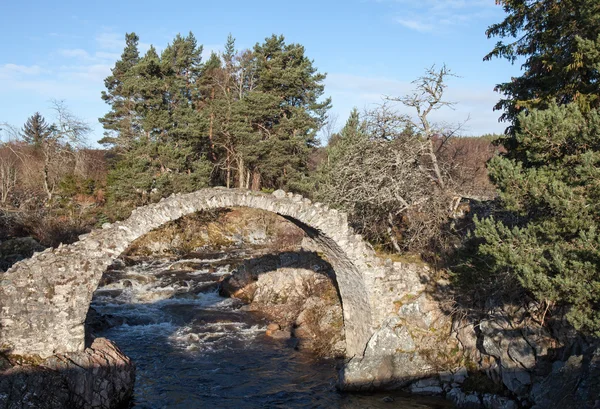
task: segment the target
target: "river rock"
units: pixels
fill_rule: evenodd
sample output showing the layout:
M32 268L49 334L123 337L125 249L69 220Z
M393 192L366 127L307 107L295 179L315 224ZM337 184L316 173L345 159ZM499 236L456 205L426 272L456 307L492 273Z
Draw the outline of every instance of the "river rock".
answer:
M299 339L299 348L311 350L322 356L327 356L340 357L344 355L345 347L343 328L343 318L341 306L338 301L334 289L331 287L324 291L310 297L304 302L293 326L293 333L295 337Z
M589 351L583 355L571 356L566 362L553 365L553 371L541 381L534 384L529 397L535 404L534 409L553 409L584 408L595 409L600 408L600 347Z
M484 409L518 409L518 405L515 401L508 398L492 394L484 394L482 398Z
M455 404L457 408L464 409L478 409L482 408L482 403L477 393L465 393L459 388L453 388L446 394L446 398Z
M439 379L435 378L428 378L426 379L422 379L410 385L410 392L414 394L427 395L439 395L443 393L443 389Z
M536 366L536 356L535 351L527 341L522 332L523 326L511 318L515 318L499 310L496 314L490 315L490 318L481 322L479 327L482 335L482 344L484 352L492 356L498 360L501 373L501 379L505 386L512 392L518 395L523 395L527 393L531 384L532 380L530 371Z
M322 356L343 356L345 351L342 308L336 288L330 276L332 272L330 265L312 252L301 251L296 253L281 253L277 255L267 255L257 260L248 260L221 283L221 294L236 297L249 304L243 309L263 313L280 328L271 330L267 329L267 335L286 338L276 331L281 328L292 329L292 335L298 339L298 348L311 350Z
M275 339L290 339L291 337L291 332L287 330L281 330L280 329L269 332L266 334Z
M87 331L94 334L99 332L113 327L122 325L125 321L124 317L120 317L109 314L101 314L97 312L94 308L90 307L87 314L85 323Z
M132 396L135 379L135 365L111 341L98 337L84 352L55 355L43 360L8 356L12 363L12 367L0 373L0 407L15 409L28 408L51 409L115 409L127 403Z
M270 323L267 327L267 331L273 331L278 330L280 329L280 325L275 323Z
M340 372L338 382L338 386L345 390L353 390L357 391L381 389L384 390L390 390L404 388L424 377L428 376L432 377L437 375L437 370L426 358L416 352L396 352L395 354L367 355L360 357L356 357L350 360Z

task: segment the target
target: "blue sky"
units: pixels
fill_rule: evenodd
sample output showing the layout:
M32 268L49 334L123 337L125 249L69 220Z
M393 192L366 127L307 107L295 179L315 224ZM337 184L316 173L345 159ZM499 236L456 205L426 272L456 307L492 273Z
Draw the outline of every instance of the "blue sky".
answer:
M15 1L3 0L0 29L0 121L19 126L36 110L51 120L50 99L64 99L73 113L93 124L94 131L90 138L92 146L103 134L97 119L109 110L100 97L104 79L122 52L125 33L134 31L140 36L140 48L144 51L153 43L160 51L179 33L193 32L207 55L212 51L220 51L229 32L235 37L239 49L251 47L273 33L285 35L287 42L301 43L319 71L328 73L325 93L333 98L332 114L338 117L338 126L342 126L353 105L361 109L380 102L382 95L399 96L411 91L411 82L433 64L445 64L461 77L449 80L448 99L457 102L456 110L440 110L433 119L449 123L459 122L469 118L462 134L470 135L503 131L506 125L496 121L500 113L491 109L500 96L492 90L495 84L506 81L519 73L519 67L502 60L483 62L482 58L498 40L488 40L484 33L488 26L503 19L503 9L492 0L431 0L261 1L225 0L208 2L183 0L171 2L149 0L141 1Z

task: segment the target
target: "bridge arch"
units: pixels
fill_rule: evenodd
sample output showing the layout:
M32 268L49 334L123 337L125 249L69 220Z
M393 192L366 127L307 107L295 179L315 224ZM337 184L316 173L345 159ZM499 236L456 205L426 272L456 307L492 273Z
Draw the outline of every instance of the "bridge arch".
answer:
M341 297L348 357L362 356L375 327L372 287L374 276L383 263L366 243L348 227L346 215L323 205L283 191L267 194L233 189L211 188L187 194L176 194L157 203L135 209L129 219L109 225L81 237L78 242L53 249L48 249L16 264L0 277L0 349L16 354L46 357L57 353L83 351L85 336L84 322L92 297L105 270L134 240L170 221L201 210L237 207L248 207L277 213L299 226L319 245L334 269Z

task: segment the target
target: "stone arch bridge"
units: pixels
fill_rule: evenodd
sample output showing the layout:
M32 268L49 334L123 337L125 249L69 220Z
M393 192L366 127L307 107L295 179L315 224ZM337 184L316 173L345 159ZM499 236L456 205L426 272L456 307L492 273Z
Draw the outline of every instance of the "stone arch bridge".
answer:
M346 215L297 195L280 191L270 194L222 188L210 188L187 194L174 195L157 203L136 209L127 220L109 225L83 236L74 244L46 250L16 264L0 277L0 349L14 354L48 356L58 353L83 351L85 335L84 323L94 291L107 267L136 239L168 222L197 211L236 207L249 207L279 214L302 228L320 247L334 268L342 301L348 357L361 357L380 320L376 315L374 281L390 265L375 256L373 249L348 227Z

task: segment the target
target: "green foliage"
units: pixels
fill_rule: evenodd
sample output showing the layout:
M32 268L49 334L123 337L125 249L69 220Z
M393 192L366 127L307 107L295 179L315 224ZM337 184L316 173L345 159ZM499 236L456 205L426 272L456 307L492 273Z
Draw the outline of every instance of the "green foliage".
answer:
M255 86L247 90L241 101L241 110L245 115L250 127L241 148L245 163L252 173L260 175L261 185L271 188L281 188L303 192L310 190L310 183L307 183L308 160L311 149L318 145L316 134L326 120L326 113L330 106L330 99L319 100L324 91L323 81L326 75L318 73L311 60L306 57L302 46L298 44L285 44L284 36L273 36L266 39L264 43L255 45L249 62L255 77Z
M132 68L140 61L138 47L139 37L134 33L128 33L126 36L126 45L120 59L116 62L111 74L104 81L107 90L102 92L102 98L107 104L111 105L111 111L99 120L106 130L105 135L99 142L106 145L119 149L126 149L140 132L138 119L135 114L135 107L136 101L134 91L131 84L133 72Z
M124 213L129 209L156 201L173 193L184 192L190 192L206 187L211 168L209 163L201 157L194 160L195 156L190 148L186 148L155 142L151 143L143 142L135 146L121 157L115 168L110 171L107 178L108 190L108 207L122 208Z
M488 60L494 57L505 58L512 62L521 61L524 57L523 74L497 86L495 89L506 96L496 104L496 109L504 111L502 119L509 121L514 125L518 115L522 110L544 109L554 102L560 104L575 102L584 112L600 105L600 3L596 0L504 0L500 1L508 15L503 21L489 27L486 33L488 37L511 38L512 42L498 42L495 47L484 59ZM514 146L514 140L510 138L503 143L510 151Z
M514 136L521 153L522 160L505 157L495 157L489 164L490 175L499 190L501 201L507 214L502 220L487 218L476 222L475 236L480 239L479 253L490 261L491 275L509 272L538 299L557 304L565 304L571 306L568 318L577 329L600 335L600 200L600 113L597 109L583 113L576 103L560 107L551 103L546 110L519 114L519 129Z
M71 198L78 194L87 195L93 195L96 191L98 187L97 185L97 181L91 178L81 178L72 173L71 173L64 176L59 183L59 194L63 197L67 198Z
M185 37L178 35L159 56L152 46L141 59L137 50L138 36L128 33L124 53L105 82L107 89L102 98L111 106L111 111L100 120L108 132L102 142L112 147L117 156L108 180L109 200L114 203L144 204L176 191L186 191L211 184L223 184L258 190L283 188L303 192L311 191L312 183L308 176L309 153L317 146L316 134L325 120L325 114L330 105L330 99L322 100L324 74L319 74L305 55L303 46L285 43L283 36L273 36L251 49L237 54L233 37L229 35L223 56L213 53L207 62L201 62L202 48L191 33Z
M199 81L202 69L201 58L202 47L198 45L191 32L187 37L177 36L159 57L154 46L140 59L137 52L137 36L129 33L126 38L127 44L121 60L116 63L113 74L105 80L108 91L103 94L105 101L111 104L112 110L101 121L106 129L114 131L101 142L113 145L118 154L117 161L108 177L108 198L111 205L132 206L143 205L175 192L187 192L207 185L209 176L204 150L206 122L197 108L198 91L194 86Z
M501 57L514 62L524 58L522 75L496 87L505 96L495 107L505 111L501 118L512 122L505 136L495 141L506 148L506 154L492 159L488 167L490 176L499 191L498 208L494 210L493 216L475 220L476 228L464 251L470 253L471 269L454 269L458 279L483 284L487 293L512 292L516 298L524 291L549 305L569 306L568 320L578 329L589 334L600 335L600 238L597 232L600 221L599 203L600 127L600 3L595 0L501 0L507 15L503 21L488 28L487 35L514 39L509 43L499 42L485 58ZM515 280L521 285L521 292L516 292Z
M37 112L29 118L24 125L21 132L23 139L26 143L40 147L45 140L49 137L53 130L52 126L46 123L45 118L38 112Z

